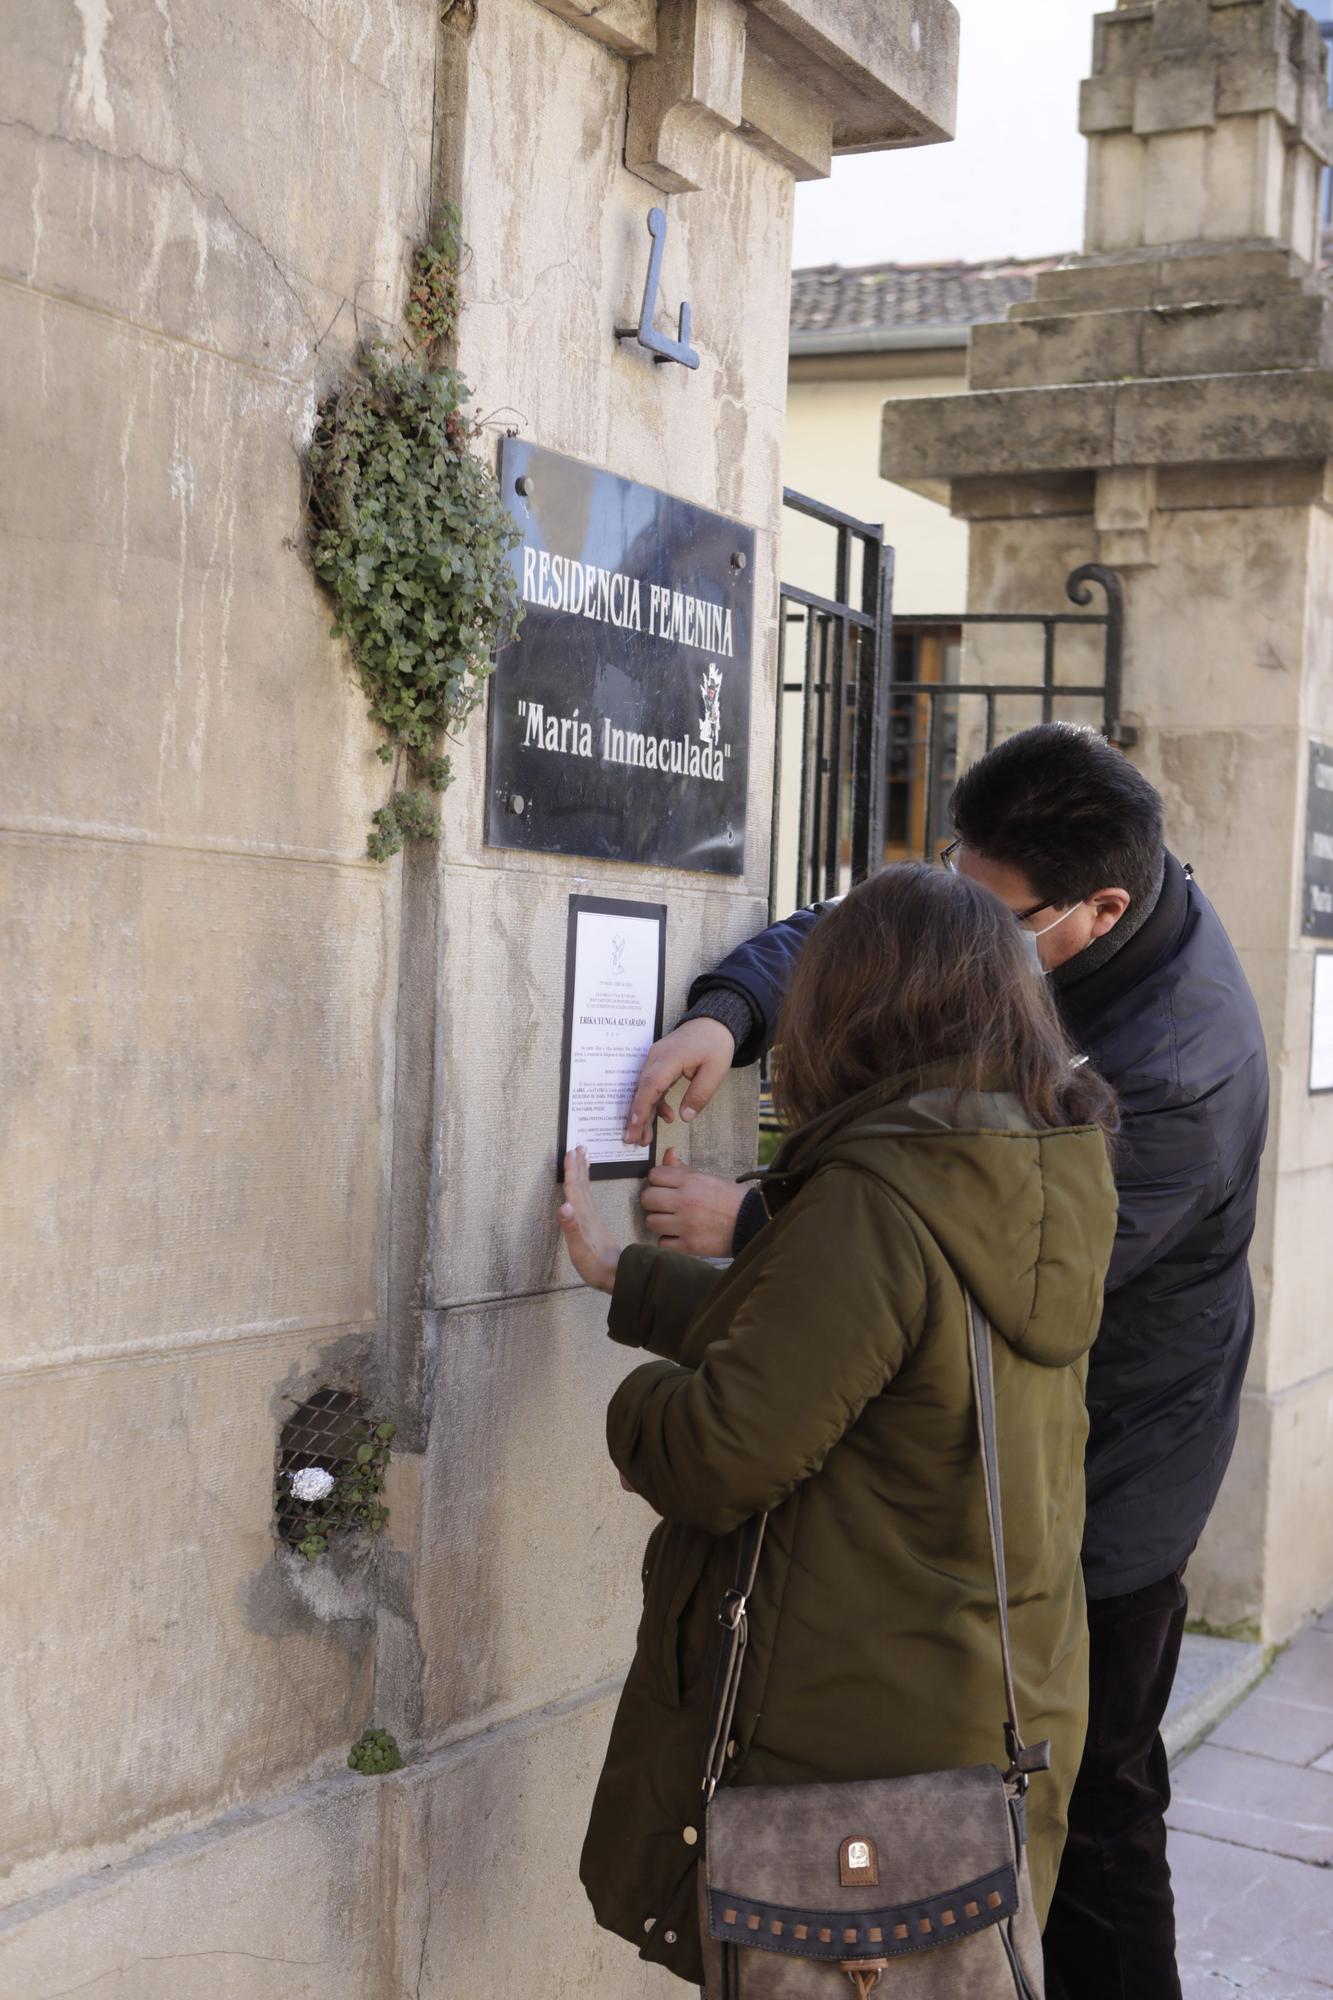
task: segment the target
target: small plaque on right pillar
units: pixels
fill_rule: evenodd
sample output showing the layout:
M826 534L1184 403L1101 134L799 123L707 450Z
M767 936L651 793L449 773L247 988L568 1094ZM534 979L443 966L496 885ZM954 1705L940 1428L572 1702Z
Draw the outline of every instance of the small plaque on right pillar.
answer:
M1333 939L1333 746L1311 743L1308 787L1302 932L1307 936Z

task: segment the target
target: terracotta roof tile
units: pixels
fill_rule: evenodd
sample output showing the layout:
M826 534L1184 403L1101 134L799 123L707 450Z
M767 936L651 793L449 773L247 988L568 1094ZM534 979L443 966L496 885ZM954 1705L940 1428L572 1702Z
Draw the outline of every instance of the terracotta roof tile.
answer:
M1004 319L1011 304L1031 298L1037 274L1065 262L1065 255L1032 260L1006 259L975 263L957 261L848 267L832 264L794 270L789 334L793 335L848 335L926 328L968 327L979 322ZM1325 268L1333 267L1333 229L1325 228L1322 237L1322 260Z
M950 262L874 265L850 269L836 264L801 269L794 271L790 327L791 335L870 333L917 327L966 327L981 321L1003 319L1010 304L1032 297L1036 274L1063 261L1060 257L1026 261L1009 259L978 263Z

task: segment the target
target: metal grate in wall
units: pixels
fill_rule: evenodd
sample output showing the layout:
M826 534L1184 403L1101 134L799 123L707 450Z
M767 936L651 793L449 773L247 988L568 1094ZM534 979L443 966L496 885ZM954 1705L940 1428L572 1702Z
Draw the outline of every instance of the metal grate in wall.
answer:
M278 1539L294 1547L309 1535L326 1531L328 1523L325 1501L303 1501L292 1492L292 1475L310 1467L336 1477L354 1463L357 1449L366 1437L367 1408L363 1397L355 1391L326 1387L316 1391L285 1420L280 1436L275 1473L275 1510Z

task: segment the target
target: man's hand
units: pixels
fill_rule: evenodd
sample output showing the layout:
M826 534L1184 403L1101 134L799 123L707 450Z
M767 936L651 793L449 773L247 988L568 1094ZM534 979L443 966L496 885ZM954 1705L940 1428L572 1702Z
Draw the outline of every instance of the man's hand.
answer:
M662 1100L682 1076L690 1081L680 1107L681 1118L688 1123L707 1105L732 1066L736 1042L730 1030L713 1019L702 1017L686 1021L653 1045L644 1062L627 1121L624 1143L634 1146L646 1145L655 1116L672 1123L676 1113Z
M641 1197L647 1227L662 1247L704 1257L726 1257L732 1254L736 1218L746 1190L732 1182L711 1176L683 1165L673 1149L667 1149L662 1165L651 1170Z

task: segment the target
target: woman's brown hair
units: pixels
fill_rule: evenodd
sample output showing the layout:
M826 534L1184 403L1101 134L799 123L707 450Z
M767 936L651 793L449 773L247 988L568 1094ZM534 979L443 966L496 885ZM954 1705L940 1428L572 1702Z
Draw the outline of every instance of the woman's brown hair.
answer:
M948 1062L958 1091L1003 1090L1017 1095L1034 1127L1092 1124L1115 1130L1116 1101L1108 1085L1085 1064L1073 1067L1074 1055L1043 980L1034 973L1017 918L988 889L939 867L907 863L890 867L854 889L818 923L803 948L777 1024L774 1095L787 1124L803 1125L879 1082Z

